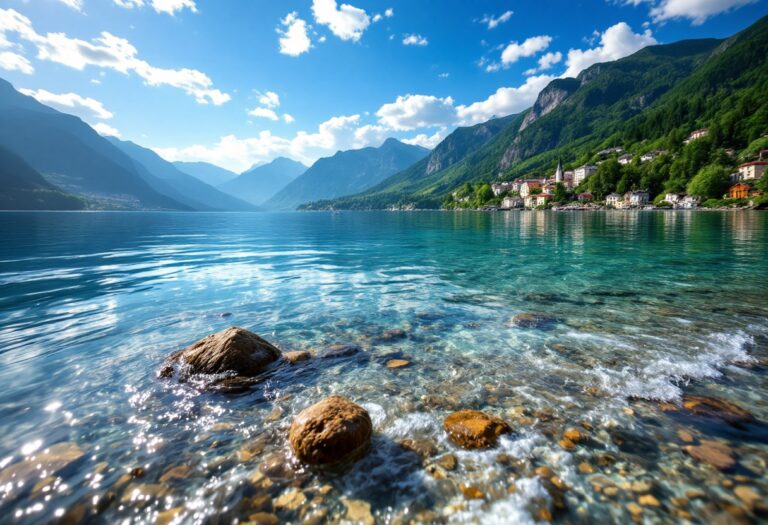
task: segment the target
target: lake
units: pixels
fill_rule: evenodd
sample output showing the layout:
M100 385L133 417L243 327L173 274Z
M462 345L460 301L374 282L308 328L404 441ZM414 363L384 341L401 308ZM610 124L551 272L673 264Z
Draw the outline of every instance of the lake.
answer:
M562 523L691 521L728 523L764 520L768 454L768 213L670 212L351 213L0 213L0 523L39 523L52 520L139 523L228 523L240 521L324 523L346 518L383 523L530 523L541 519ZM209 393L156 376L167 355L209 334L234 325L250 329L284 350L319 351L337 343L358 345L363 351L346 359L312 359L297 366L280 366L248 393ZM292 419L302 409L336 392L366 407L376 429L373 446L361 460L341 472L309 470L293 461L286 436ZM449 441L441 423L450 412L465 408L482 410L505 419L514 429L494 449L460 450ZM752 417L728 418L729 409L692 410L681 405L684 396L704 396L737 405ZM512 322L517 314L535 314L547 322L529 328ZM732 462L713 467L713 449ZM577 428L581 437L564 443L564 431ZM409 360L409 367L389 369L388 360Z

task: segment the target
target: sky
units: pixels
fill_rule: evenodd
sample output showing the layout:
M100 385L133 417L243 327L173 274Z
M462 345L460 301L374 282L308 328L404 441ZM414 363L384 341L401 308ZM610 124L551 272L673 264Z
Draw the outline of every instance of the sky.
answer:
M281 155L307 163L341 150L380 145L387 136L431 148L455 128L522 111L531 106L539 93L554 77L575 76L589 65L624 57L648 45L674 42L682 39L730 36L768 14L768 0L401 0L261 0L0 0L0 76L23 92L59 110L78 115L98 131L150 147L169 160L207 161L238 172Z

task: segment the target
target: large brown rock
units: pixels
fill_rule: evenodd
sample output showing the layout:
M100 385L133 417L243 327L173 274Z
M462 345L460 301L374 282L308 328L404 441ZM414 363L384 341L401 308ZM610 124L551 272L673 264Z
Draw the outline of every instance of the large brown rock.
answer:
M161 377L171 377L178 365L181 380L193 375L209 375L231 373L239 377L254 377L263 371L265 367L279 358L281 354L280 350L254 333L239 327L233 327L208 336L186 348L179 351L170 356L160 372Z
M719 419L733 425L751 422L754 418L752 414L734 403L721 399L707 396L685 395L682 401L684 407L695 414Z
M365 409L343 397L335 395L323 400L305 409L294 419L289 432L289 440L296 456L303 462L314 465L327 465L341 463L356 459L362 455L370 444L373 431L372 423L369 415Z
M497 443L500 435L511 433L512 429L508 424L499 418L476 410L462 410L451 414L444 420L444 428L454 444L466 449L476 449L494 447Z
M724 443L716 441L705 440L699 445L689 445L685 447L685 451L692 457L697 460L707 463L720 470L727 470L733 467L736 463L731 448Z

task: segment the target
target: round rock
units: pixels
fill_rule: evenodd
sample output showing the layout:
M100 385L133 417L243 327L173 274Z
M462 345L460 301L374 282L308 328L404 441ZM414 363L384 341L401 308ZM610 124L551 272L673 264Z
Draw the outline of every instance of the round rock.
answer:
M367 411L344 397L333 395L305 409L294 419L289 432L289 440L296 456L303 462L313 465L328 465L342 463L356 459L364 453L370 444L373 431L371 419Z
M179 364L187 365L183 371L183 375L210 374L220 374L226 372L234 372L237 376L248 377L256 376L264 370L266 366L278 359L281 354L280 350L254 333L239 327L233 327L208 336L170 356L160 373L161 377L169 377L173 375L174 365Z
M512 429L508 424L499 418L479 411L471 410L462 410L451 414L444 420L444 428L454 444L466 449L476 449L494 447L497 443L500 435L511 433Z

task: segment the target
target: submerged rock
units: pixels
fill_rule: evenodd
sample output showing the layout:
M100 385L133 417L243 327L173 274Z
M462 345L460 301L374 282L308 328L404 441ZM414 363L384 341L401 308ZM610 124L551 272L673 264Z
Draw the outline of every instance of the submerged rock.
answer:
M683 406L695 414L719 419L733 425L736 425L750 422L754 420L752 414L734 403L722 399L705 396L687 395L683 397Z
M23 483L34 478L39 478L43 472L51 475L63 470L67 467L83 458L85 454L81 448L75 443L68 442L55 444L39 452L35 453L19 463L15 463L0 471L0 485Z
M360 347L354 345L334 344L321 352L318 357L329 359L342 358L354 356L362 351Z
M289 363L293 365L307 360L311 359L311 354L307 351L291 351L283 353L283 358Z
M373 431L372 423L368 411L342 396L334 395L319 402L302 411L294 420L289 431L289 440L296 456L303 462L314 465L327 465L341 463L356 459L362 455L369 447Z
M211 375L233 373L240 378L250 378L258 375L271 363L278 359L281 354L280 350L254 333L239 327L233 327L208 336L190 346L171 355L160 371L160 377L171 377L178 367L180 379L185 380L195 375Z
M707 463L720 470L727 470L733 467L736 463L731 449L728 445L717 441L703 440L700 445L689 445L684 447L686 452L692 457L697 460Z
M444 428L454 444L466 449L491 448L497 444L499 436L512 432L511 427L501 419L476 410L462 410L451 414L444 420Z
M552 327L558 320L554 318L546 315L526 313L514 315L511 321L512 325L523 328L542 329L546 329Z
M397 369L406 367L410 366L411 362L407 360L401 359L391 359L386 362L386 366L391 369Z

